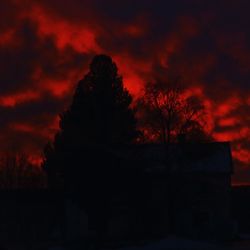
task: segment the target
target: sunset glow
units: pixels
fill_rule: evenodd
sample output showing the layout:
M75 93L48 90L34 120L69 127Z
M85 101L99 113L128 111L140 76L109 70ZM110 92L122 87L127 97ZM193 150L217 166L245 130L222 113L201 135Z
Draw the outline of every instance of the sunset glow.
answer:
M235 166L235 174L232 180L236 183L250 183L250 66L249 26L250 18L247 6L240 12L232 1L222 1L227 8L227 12L235 15L235 21L220 8L216 8L215 0L204 6L198 1L192 0L187 5L167 4L168 1L160 1L157 7L148 1L135 3L131 10L131 1L103 1L106 5L97 8L98 1L67 1L63 4L60 0L50 1L3 0L0 4L0 24L0 108L1 112L0 141L0 152L13 148L27 151L32 156L32 162L40 163L42 149L47 141L52 139L58 128L58 115L69 105L77 82L86 72L93 55L100 53L106 53L114 59L124 80L125 85L135 99L141 95L144 84L156 77L164 75L167 69L181 76L183 83L187 89L187 94L192 93L202 98L207 112L207 125L206 130L212 134L216 140L231 141Z

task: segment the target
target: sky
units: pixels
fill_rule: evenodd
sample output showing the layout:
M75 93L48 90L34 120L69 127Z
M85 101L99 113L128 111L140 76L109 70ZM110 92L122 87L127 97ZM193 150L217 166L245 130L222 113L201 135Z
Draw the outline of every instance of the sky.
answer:
M77 83L85 74L94 55L102 53L110 55L116 63L124 80L124 84L135 98L141 95L144 84L160 74L170 70L181 76L183 84L194 94L203 100L207 113L207 128L218 141L231 141L235 172L233 178L233 183L238 184L250 183L250 41L249 16L250 1L246 0L178 0L172 1L162 0L51 0L0 0L0 152L12 150L29 152L32 161L37 162L40 158L43 147L54 135L58 128L59 114L69 106Z

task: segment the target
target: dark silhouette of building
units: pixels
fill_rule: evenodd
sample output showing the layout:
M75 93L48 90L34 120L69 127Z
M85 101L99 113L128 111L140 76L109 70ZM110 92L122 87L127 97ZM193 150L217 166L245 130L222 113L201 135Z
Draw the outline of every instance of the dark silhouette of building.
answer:
M97 181L93 184L96 188L96 192L100 192L106 201L105 212L100 215L100 210L92 213L86 213L88 220L89 236L94 234L93 241L97 240L103 244L109 244L150 240L165 237L170 233L192 238L205 239L228 239L232 237L233 231L233 226L231 214L230 198L231 188L231 175L233 171L231 152L229 143L216 142L212 143L185 143L171 144L167 156L164 145L157 144L139 145L118 147L109 151L109 158L115 159L115 168L101 175L102 182ZM97 218L102 220L102 229L98 228ZM74 205L81 210L79 199ZM74 204L73 200L69 199L69 204Z

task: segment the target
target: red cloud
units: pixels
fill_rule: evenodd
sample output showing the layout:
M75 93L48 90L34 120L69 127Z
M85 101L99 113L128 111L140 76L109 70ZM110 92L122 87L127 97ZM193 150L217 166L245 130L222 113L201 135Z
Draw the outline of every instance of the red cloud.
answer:
M14 107L19 104L23 102L25 102L38 99L40 94L34 91L24 91L24 92L13 94L2 96L0 96L0 106L7 107Z
M42 148L48 140L52 139L55 132L58 128L58 114L69 105L76 83L84 74L93 55L99 53L107 53L113 57L124 79L124 84L135 97L139 96L145 82L150 81L155 77L164 76L167 69L181 75L183 83L187 88L187 95L194 94L202 99L207 110L207 130L213 134L216 139L232 141L233 154L236 164L236 168L241 170L250 163L249 119L250 91L248 81L250 77L250 49L247 41L250 36L248 29L243 23L231 22L224 12L214 11L212 3L207 5L205 9L195 1L197 8L190 7L186 2L183 9L173 3L166 8L166 1L159 1L158 6L140 1L132 7L125 1L116 2L109 0L99 7L99 1L65 1L65 5L60 1L39 1L35 2L18 0L12 3L5 1L4 8L9 11L1 15L6 20L12 20L8 26L0 24L0 65L1 70L0 79L1 84L0 107L4 118L0 128L1 140L8 143L0 146L0 150L11 148L15 141L17 149L25 148L33 153L33 161L39 161ZM227 10L248 20L248 13L242 13L235 3ZM238 176L237 182L242 181L242 175ZM228 30L227 25L231 25L232 29Z

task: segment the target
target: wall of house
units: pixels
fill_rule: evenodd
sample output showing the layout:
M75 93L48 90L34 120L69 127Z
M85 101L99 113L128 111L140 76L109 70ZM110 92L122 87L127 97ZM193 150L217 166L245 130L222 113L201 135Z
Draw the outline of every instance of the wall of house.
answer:
M134 237L151 239L165 237L170 233L176 233L180 235L196 238L210 239L230 237L232 225L230 192L231 188L230 179L230 175L208 174L190 174L171 176L171 179L161 174L150 176L141 182L140 190L133 190L136 194L135 201L130 204L130 210L124 211L119 214L119 209L117 208L117 216L113 216L110 220L109 227L110 234L115 238L124 234L130 237L134 234Z
M231 237L232 219L231 215L230 184L230 175L212 175L198 174L196 175L186 175L181 178L182 183L176 191L176 213L175 217L176 225L176 231L180 234L187 235L191 237L213 239L217 238L219 239Z

